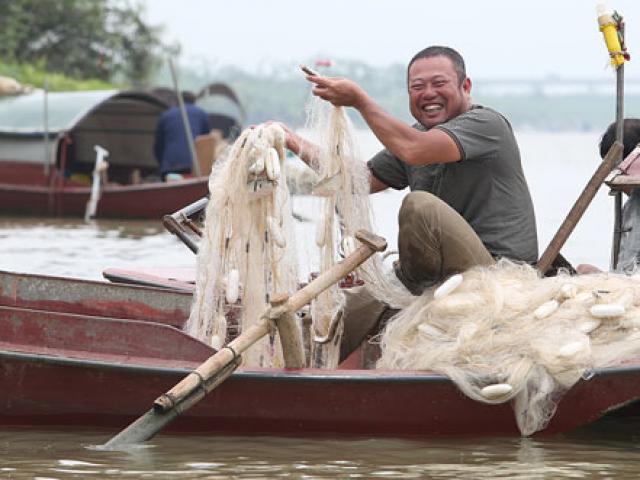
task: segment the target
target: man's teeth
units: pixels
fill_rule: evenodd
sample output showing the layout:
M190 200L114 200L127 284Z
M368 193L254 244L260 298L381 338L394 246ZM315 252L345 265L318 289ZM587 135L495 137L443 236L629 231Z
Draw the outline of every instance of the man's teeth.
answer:
M426 112L433 112L441 110L443 107L440 105L428 105L422 108Z

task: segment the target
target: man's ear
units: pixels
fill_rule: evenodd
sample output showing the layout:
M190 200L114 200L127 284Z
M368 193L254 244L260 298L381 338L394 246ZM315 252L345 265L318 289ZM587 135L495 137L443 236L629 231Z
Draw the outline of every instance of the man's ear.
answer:
M471 91L472 83L470 78L468 77L466 77L462 84L462 88L465 93L469 95Z

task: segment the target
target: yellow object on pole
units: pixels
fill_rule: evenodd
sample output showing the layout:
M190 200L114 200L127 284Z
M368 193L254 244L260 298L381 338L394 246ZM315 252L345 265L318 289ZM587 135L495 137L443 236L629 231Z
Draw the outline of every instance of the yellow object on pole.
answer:
M619 29L618 21L615 19L616 15L603 4L599 4L597 7L598 22L600 30L603 34L606 45L610 55L612 65L617 68L625 63L625 56L618 31Z

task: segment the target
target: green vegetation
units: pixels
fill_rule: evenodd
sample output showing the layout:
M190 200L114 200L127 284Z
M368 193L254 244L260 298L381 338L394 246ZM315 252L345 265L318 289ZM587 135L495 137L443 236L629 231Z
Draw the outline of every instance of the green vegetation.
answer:
M100 90L120 88L121 86L114 83L98 79L88 79L80 80L72 78L60 73L54 73L48 72L40 65L4 63L0 61L0 75L11 77L23 84L32 86L36 88L43 88L46 78L48 91Z
M83 80L96 79L108 82L129 83L135 85L146 85L159 65L164 53L177 53L177 46L164 46L161 40L162 27L148 26L143 20L143 8L139 5L131 5L127 0L0 0L0 57L6 62L16 65L36 65L42 70L61 73L69 77ZM38 76L36 72L21 72L26 75L31 74Z

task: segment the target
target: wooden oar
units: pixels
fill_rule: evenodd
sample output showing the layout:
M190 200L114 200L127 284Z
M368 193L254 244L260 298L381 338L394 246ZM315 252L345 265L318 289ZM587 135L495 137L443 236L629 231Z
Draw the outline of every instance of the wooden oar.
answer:
M209 358L170 390L156 399L152 408L122 431L107 442L103 447L107 449L119 448L148 440L180 414L194 405L228 377L241 363L240 354L269 332L272 321L282 315L288 315L300 309L326 289L346 276L376 252L380 252L386 250L386 242L383 238L362 230L356 233L356 238L362 242L355 252L320 275L285 301L273 307L268 308L259 320L231 342Z
M537 265L540 272L544 274L551 266L563 246L604 181L615 165L622 152L623 148L622 143L615 141L610 148L605 157L587 184L541 257Z

